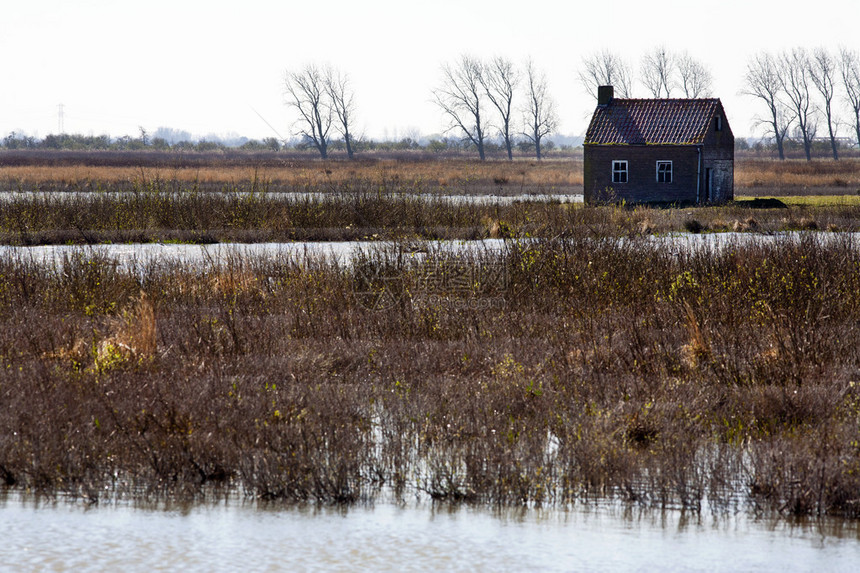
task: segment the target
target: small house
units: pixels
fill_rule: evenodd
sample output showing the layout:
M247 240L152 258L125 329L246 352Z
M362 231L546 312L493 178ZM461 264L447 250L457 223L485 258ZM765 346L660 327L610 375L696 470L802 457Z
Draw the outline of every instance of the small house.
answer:
M715 98L691 99L614 99L612 86L601 86L598 90L598 103L587 131L584 143L584 200L586 204L605 202L696 204L722 203L733 199L734 138L720 100Z

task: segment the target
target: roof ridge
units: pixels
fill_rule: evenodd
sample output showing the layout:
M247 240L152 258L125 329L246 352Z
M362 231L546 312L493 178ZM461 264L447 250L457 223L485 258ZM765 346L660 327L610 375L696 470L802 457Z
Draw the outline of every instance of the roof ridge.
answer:
M720 101L720 98L713 98L613 98L610 102L610 104L619 101L633 101L652 102L675 101Z

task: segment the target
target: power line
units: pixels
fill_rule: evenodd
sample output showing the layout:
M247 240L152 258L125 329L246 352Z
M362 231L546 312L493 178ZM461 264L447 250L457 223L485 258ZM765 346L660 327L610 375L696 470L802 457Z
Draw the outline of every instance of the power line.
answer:
M278 137L282 142L286 142L287 140L281 136L279 132L255 109L251 107L252 110Z

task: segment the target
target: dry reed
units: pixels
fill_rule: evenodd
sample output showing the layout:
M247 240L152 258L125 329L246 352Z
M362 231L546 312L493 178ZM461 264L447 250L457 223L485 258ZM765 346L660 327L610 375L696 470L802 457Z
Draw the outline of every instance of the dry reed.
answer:
M191 267L179 261L152 261L124 267L104 255L82 252L48 267L8 255L0 257L0 475L6 486L97 499L116 496L205 496L224 487L256 497L346 503L373 498L381 488L443 500L512 504L566 504L618 498L637 505L702 510L706 497L712 510L763 510L789 514L858 515L860 383L860 250L850 236L804 234L793 238L669 252L648 241L577 236L555 241L510 242L506 252L453 255L430 248L420 257L408 243L365 252L353 266L296 256L232 257L222 264ZM125 355L100 350L106 339L136 350Z
M201 190L218 189L225 185L265 184L271 190L305 190L324 191L361 181L390 190L436 191L455 193L582 192L582 156L540 161L521 160L480 162L466 159L401 159L370 158L354 161L321 161L287 155L271 154L73 153L7 153L0 158L0 179L8 189L79 190L98 190L106 186L116 187L174 182L183 186L194 184ZM860 158L847 157L838 162L831 161L769 160L738 154L735 166L735 189L737 195L854 194L860 189Z

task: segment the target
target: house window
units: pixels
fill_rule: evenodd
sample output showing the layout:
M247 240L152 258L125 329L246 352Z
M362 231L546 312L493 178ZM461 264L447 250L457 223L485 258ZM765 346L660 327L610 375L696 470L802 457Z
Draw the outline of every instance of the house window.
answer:
M718 114L715 118L715 131L722 131L722 117Z
M628 183L628 162L625 160L613 160L612 165L612 179L613 183Z
M673 179L673 168L672 161L656 161L656 177L658 183L672 183Z

